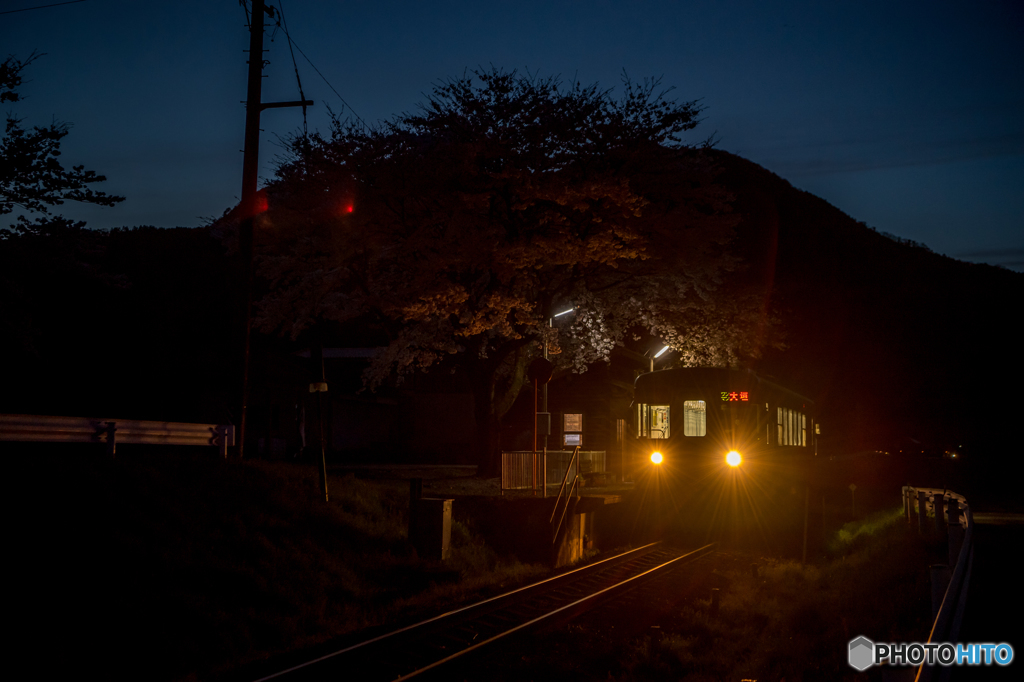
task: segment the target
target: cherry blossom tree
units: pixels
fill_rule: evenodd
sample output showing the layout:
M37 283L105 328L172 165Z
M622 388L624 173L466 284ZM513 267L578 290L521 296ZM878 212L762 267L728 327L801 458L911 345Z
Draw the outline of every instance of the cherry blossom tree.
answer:
M368 367L364 378L369 387L453 359L471 378L475 397L479 461L494 468L501 420L526 382L526 367L547 340L564 350L556 360L576 371L608 358L613 347L642 332L656 335L696 364L730 364L750 351L735 334L719 333L750 312L738 296L722 296L722 274L737 266L727 249L736 220L730 210L728 193L714 183L715 170L703 141L687 141L699 118L699 103L670 101L656 81L624 82L622 93L494 69L439 83L417 113L400 115L374 129L336 120L330 135L294 138L275 181L267 188L268 208L258 224L258 269L270 292L258 304L258 322L263 329L297 335L323 321L363 321L386 330L390 342ZM569 302L578 309L570 324L548 329L548 317Z

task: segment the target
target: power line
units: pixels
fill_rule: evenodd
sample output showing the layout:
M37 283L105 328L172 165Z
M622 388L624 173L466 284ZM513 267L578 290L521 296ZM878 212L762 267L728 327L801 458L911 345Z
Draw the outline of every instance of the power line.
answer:
M9 10L0 12L1 15L34 10L65 5L81 3L87 0L69 0L69 1L44 5L25 8L13 10Z
M286 24L282 28L289 41L289 47L293 46L306 60L309 64L334 93L338 98L349 110L356 119L362 124L364 129L368 129L368 125L364 121L347 102L334 87L319 70L291 37Z
M282 5L279 0L278 11L280 15L280 19L278 23L279 28L283 25L283 29L287 39L290 53L297 82L298 92L299 90L300 101L305 101L301 80L294 55L293 42L287 29L287 24ZM303 119L303 135L308 135L306 112L307 108L305 104L302 105Z

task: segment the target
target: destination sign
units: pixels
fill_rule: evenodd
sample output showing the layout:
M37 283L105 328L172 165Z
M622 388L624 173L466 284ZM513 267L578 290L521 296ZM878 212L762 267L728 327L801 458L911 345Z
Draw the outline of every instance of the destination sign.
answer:
M733 392L727 392L723 391L721 394L721 400L725 402L749 402L749 392L745 391L741 392L731 391Z

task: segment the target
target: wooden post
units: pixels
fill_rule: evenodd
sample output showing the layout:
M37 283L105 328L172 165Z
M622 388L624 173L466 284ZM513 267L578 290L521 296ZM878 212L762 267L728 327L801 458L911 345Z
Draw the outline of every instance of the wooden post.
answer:
M105 432L107 437L106 446L108 456L113 459L116 455L116 422L110 421L106 423L106 428Z
M220 453L223 458L227 459L229 442L229 430L233 428L232 426L224 425L219 425L217 429L218 445Z
M254 220L258 211L257 196L260 130L260 114L263 109L280 107L311 106L313 101L283 102L263 105L262 100L264 14L274 17L274 9L266 5L265 0L252 0L250 19L250 33L243 157L241 197L241 219L239 229L239 249L243 270L242 283L244 288L242 306L244 319L242 361L241 399L237 439L239 457L244 457L244 446L247 434L247 418L249 391L249 370L250 360L254 238Z
M545 444L543 449L542 468L542 475L543 497L547 498L547 445Z
M808 522L809 524L809 490L810 486L808 485L805 490L805 511L803 541L802 563L806 564L807 560Z
M964 529L960 524L959 518L960 514L959 503L956 498L951 498L947 506L948 561L950 566L955 566L957 562L963 543L965 533Z
M239 421L238 455L244 458L244 444L247 434L248 388L251 333L252 282L254 217L256 213L255 203L258 177L259 129L263 60L264 0L253 0L250 18L250 43L247 82L246 116L245 123L241 201L242 212L239 230L239 247L243 268L243 284L244 288L242 305L244 313L241 402Z
M322 399L328 388L326 381L321 331L318 327L315 331L314 343L310 353L311 389L316 395L315 400L317 428L316 435L319 440L320 459L319 468L321 491L324 497L325 502L329 500L325 450L326 448L324 422L326 417Z
M410 478L409 501L409 511L407 536L410 542L415 544L416 540L415 535L417 526L418 502L422 497L422 478Z
M944 526L945 522L944 513L944 493L933 493L933 502L935 514L935 527L936 535L941 538L945 530Z

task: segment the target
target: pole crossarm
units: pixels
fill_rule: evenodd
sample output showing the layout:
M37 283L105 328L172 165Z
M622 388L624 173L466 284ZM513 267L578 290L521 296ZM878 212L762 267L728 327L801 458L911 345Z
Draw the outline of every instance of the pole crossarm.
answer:
M261 111L269 109L295 107L304 107L313 106L314 102L310 100L302 100L298 101L277 102L267 103L261 103L259 107Z

